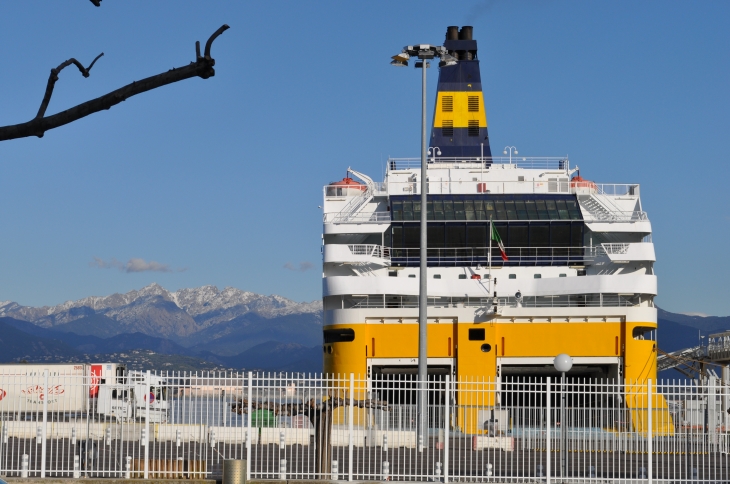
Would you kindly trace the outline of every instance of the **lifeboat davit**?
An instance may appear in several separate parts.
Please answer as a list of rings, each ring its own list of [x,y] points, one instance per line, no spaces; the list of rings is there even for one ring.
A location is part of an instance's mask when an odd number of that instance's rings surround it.
[[[360,183],[349,177],[345,177],[340,181],[330,183],[327,187],[327,196],[352,196],[359,195],[367,189],[366,185]]]

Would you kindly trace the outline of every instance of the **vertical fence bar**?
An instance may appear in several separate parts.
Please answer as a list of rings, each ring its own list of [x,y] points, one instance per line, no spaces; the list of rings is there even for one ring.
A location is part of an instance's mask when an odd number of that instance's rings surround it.
[[[547,458],[546,463],[546,484],[551,484],[551,479],[551,433],[551,394],[550,390],[551,386],[551,378],[547,375],[546,380],[546,446],[545,444]]]
[[[149,448],[150,444],[149,423],[150,378],[150,370],[147,370],[146,375],[145,388],[146,392],[144,396],[145,404],[145,425],[144,423],[145,434],[144,451],[144,478],[146,481],[149,477]]]
[[[653,422],[652,409],[652,398],[653,394],[652,389],[652,379],[648,379],[647,386],[648,407],[647,436],[647,454],[648,458],[647,467],[647,477],[649,484],[652,484],[653,461],[653,430],[652,426]]]
[[[445,395],[444,418],[444,442],[443,465],[443,474],[444,484],[447,484],[449,479],[449,453],[450,419],[450,375],[447,374],[445,378]]]
[[[354,426],[353,422],[354,418],[354,373],[350,373],[349,393],[348,426],[349,435],[348,448],[348,481],[353,481],[353,434]]]
[[[41,435],[41,464],[40,477],[45,479],[46,469],[46,442],[47,430],[46,426],[47,424],[48,404],[49,388],[48,381],[49,377],[47,368],[44,372],[44,384],[42,396],[43,396],[43,417]]]
[[[251,451],[251,442],[254,437],[253,435],[254,431],[252,424],[252,372],[248,371],[247,394],[247,414],[246,412],[247,428],[248,428],[246,442],[246,477],[247,483],[251,478],[251,462],[252,458]],[[241,409],[242,413],[243,409]],[[258,437],[257,433],[256,437]]]

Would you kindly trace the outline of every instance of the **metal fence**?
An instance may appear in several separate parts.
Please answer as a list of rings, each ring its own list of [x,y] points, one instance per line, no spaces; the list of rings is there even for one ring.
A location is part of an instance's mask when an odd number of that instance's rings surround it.
[[[173,372],[140,374],[133,385],[129,377],[101,382],[90,377],[58,375],[0,375],[0,475],[19,477],[220,478],[224,459],[246,459],[248,478],[278,480],[289,479],[516,482],[730,482],[729,432],[727,428],[728,388],[721,384],[617,382],[543,376],[495,380],[455,380],[445,371],[420,385],[413,374],[373,374],[370,378],[228,373],[189,374]],[[427,399],[425,408],[418,405],[420,397]]]

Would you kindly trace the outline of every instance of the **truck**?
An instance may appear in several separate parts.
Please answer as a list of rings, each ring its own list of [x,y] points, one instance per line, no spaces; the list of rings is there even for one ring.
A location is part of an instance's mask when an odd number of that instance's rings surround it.
[[[137,371],[128,371],[124,365],[114,363],[70,364],[22,364],[0,365],[0,416],[5,419],[35,420],[40,418],[45,410],[55,420],[87,418],[96,420],[115,419],[119,421],[142,421],[148,418],[150,422],[167,423],[169,406],[165,378]]]

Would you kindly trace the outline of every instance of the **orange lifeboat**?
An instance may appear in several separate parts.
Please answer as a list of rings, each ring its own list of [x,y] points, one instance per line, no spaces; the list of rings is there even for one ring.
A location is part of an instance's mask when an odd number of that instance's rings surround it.
[[[584,179],[579,175],[572,177],[570,184],[571,188],[578,188],[576,187],[585,188],[589,188],[595,190],[597,189],[597,185],[593,182]]]
[[[359,195],[367,189],[366,185],[360,183],[349,177],[345,177],[340,181],[330,183],[327,187],[327,196],[352,196]]]

